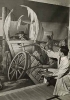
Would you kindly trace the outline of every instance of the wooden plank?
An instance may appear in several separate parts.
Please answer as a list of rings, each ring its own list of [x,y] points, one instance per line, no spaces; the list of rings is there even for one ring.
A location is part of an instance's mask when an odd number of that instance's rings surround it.
[[[68,55],[70,60],[70,7],[69,9],[69,27],[67,27],[68,33],[68,42],[69,54]]]
[[[45,99],[46,98],[46,99],[50,97],[50,94],[48,94],[48,92],[46,94],[44,90],[43,91],[40,90],[40,91],[38,89],[36,90],[35,88],[34,91],[37,92],[40,97]],[[37,91],[38,90],[38,91]],[[42,100],[43,100],[43,99]]]
[[[55,88],[53,86],[49,86],[47,87],[47,85],[46,84],[38,84],[38,85],[30,86],[25,88],[17,89],[14,91],[14,90],[11,92],[9,90],[7,94],[4,94],[2,96],[0,96],[0,100],[70,100],[70,94],[56,98],[53,98],[54,97],[52,93],[53,93],[53,89]],[[51,99],[52,98],[52,99]]]
[[[7,95],[4,97],[8,100],[13,100],[12,96],[11,98],[10,95]]]
[[[5,96],[1,96],[0,99],[1,100],[9,100],[5,98]]]
[[[33,82],[36,84],[38,84],[43,82],[43,79],[42,82],[40,80],[41,79],[41,76],[42,76],[41,73],[38,73],[39,71],[43,69],[40,66],[42,65],[39,63],[39,60],[40,60],[40,54],[36,51],[33,53],[33,56],[31,56],[31,69],[29,70],[30,72],[29,74],[28,71],[26,72]],[[37,58],[39,58],[37,59]],[[39,67],[40,67],[40,68]]]
[[[43,87],[44,88],[38,87],[42,92],[46,94],[50,97],[52,95],[53,97],[53,92],[51,88],[49,87],[50,88],[46,87],[45,88]]]
[[[53,95],[53,93],[54,87],[52,86],[47,86],[46,84],[42,86],[40,86],[42,87],[38,86],[39,89],[43,90],[43,89],[50,94]]]
[[[28,74],[28,75],[32,81],[36,84],[40,83],[38,81],[38,79],[37,81],[33,75],[31,75],[31,73]]]
[[[17,100],[16,96],[15,98],[11,95],[13,94],[9,94],[9,96],[11,99],[9,100],[13,99],[11,100]]]
[[[34,92],[35,96],[41,100],[43,100],[45,98],[39,94],[41,93],[39,93],[32,88],[32,89]]]
[[[6,48],[6,42],[5,38],[6,40],[5,36],[4,25],[5,19],[7,15],[7,7],[2,7],[2,29],[3,31],[2,30],[3,34],[2,47],[2,56],[4,57],[5,52]]]
[[[20,43],[29,44],[33,44],[31,45],[35,44],[32,40],[26,41],[28,40],[23,41],[19,40],[10,40],[9,43],[13,44]]]
[[[20,91],[22,92],[18,92],[14,94],[17,95],[19,99],[20,100],[29,100],[29,96],[23,91],[24,92]]]
[[[63,96],[60,97],[61,100],[70,100],[70,94]]]
[[[38,2],[50,4],[63,6],[70,7],[69,2],[69,0],[63,0],[65,1],[61,0],[28,0],[31,1]]]
[[[44,91],[46,90],[42,91],[37,87],[35,88],[33,88],[35,92],[36,91],[41,97],[44,97],[44,99],[49,97],[46,91]],[[51,95],[50,94],[50,96],[51,96]]]
[[[28,90],[23,91],[30,96],[30,100],[43,100],[44,98],[40,96],[39,95],[39,94],[32,89]]]
[[[15,100],[19,100],[19,97],[18,99],[19,96],[16,96],[15,93],[13,94],[14,93],[10,94],[10,97],[14,98],[12,99]]]
[[[17,89],[4,92],[0,93],[0,96],[4,96],[9,94],[18,92],[23,91],[26,89],[30,89],[36,87],[40,85],[41,86],[45,84],[43,83],[41,84],[39,84],[26,87],[20,88],[22,89]]]

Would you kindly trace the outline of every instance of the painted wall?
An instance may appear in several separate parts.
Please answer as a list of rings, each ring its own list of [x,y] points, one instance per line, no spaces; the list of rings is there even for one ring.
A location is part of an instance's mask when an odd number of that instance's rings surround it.
[[[44,29],[44,31],[49,31],[53,32],[53,39],[55,40],[67,38],[68,34],[68,32],[67,25],[65,24],[58,23],[52,22],[54,23],[50,22],[42,22],[42,25]]]
[[[67,38],[68,34],[68,32],[67,25],[65,24],[57,23],[53,22],[55,23],[51,22],[41,22],[44,29],[44,31],[47,31],[45,32],[49,31],[53,32],[53,39],[55,40]],[[10,35],[13,35],[18,32],[16,29],[17,24],[15,23],[17,22],[12,23],[14,22],[11,23],[10,31]],[[25,30],[26,27],[20,26],[22,27],[18,30]]]
[[[24,4],[30,7],[35,11],[37,15],[39,20],[42,22],[50,22],[63,23],[68,23],[69,21],[69,8],[67,7],[59,6],[45,3],[35,2],[25,2]]]
[[[51,22],[42,22],[42,25],[44,29],[44,31],[52,31],[54,35],[53,38],[54,39],[65,39],[63,38],[67,37],[68,31],[67,26],[68,25],[59,23]],[[10,25],[12,26],[11,29],[10,29],[12,34],[16,33],[17,32],[16,29],[16,23],[12,24],[14,25]],[[0,35],[1,37],[3,32],[1,31],[3,31],[2,28],[2,20],[0,20]],[[20,29],[23,30],[23,27]]]
[[[0,20],[0,36],[4,35],[3,34],[2,22],[2,20]]]
[[[61,6],[58,6],[49,4],[34,2],[26,2],[25,0],[24,4],[31,7],[36,13],[38,17],[39,21],[41,21],[45,31],[52,31],[54,35],[54,37],[52,38],[57,39],[58,36],[58,39],[62,39],[62,38],[66,37],[67,33],[67,28],[65,27],[69,25],[68,24],[69,18],[68,19],[69,13],[69,8]],[[17,16],[17,19],[19,15],[23,13],[25,16],[26,14],[26,10],[24,9],[20,9],[22,8],[18,7],[18,5],[13,9],[15,9],[14,12],[15,16]],[[12,25],[11,32],[16,33],[16,28],[14,27],[16,27],[15,23]],[[0,35],[2,35],[2,21],[0,21]],[[9,8],[9,7],[7,4],[8,8]]]

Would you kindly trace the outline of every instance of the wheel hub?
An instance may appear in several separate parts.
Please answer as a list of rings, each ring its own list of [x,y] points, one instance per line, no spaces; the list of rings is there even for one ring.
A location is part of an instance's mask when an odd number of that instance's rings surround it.
[[[18,70],[18,65],[16,63],[15,68],[15,70]]]

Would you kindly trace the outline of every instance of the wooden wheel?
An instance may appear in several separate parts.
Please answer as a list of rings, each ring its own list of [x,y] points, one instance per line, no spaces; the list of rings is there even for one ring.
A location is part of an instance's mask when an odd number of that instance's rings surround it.
[[[27,62],[28,58],[27,53],[23,52],[21,52],[17,54],[13,59],[9,67],[8,72],[8,79],[11,80],[16,79],[16,80],[21,78],[21,77],[25,75],[26,71],[27,66],[28,68],[28,63]]]

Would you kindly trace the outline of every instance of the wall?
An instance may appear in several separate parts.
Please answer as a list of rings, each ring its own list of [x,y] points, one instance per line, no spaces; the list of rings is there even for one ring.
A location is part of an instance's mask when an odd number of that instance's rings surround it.
[[[36,13],[40,22],[42,22],[42,24],[44,28],[45,31],[52,31],[54,35],[54,37],[52,38],[57,39],[61,39],[67,36],[67,34],[68,30],[67,30],[66,26],[68,26],[69,17],[68,19],[69,13],[69,8],[61,6],[58,6],[49,4],[34,2],[26,2],[25,0],[24,4],[31,7]],[[26,10],[25,9],[21,9],[21,8],[17,6],[16,8],[15,6],[14,13],[16,17],[17,15],[17,19],[19,15],[23,13],[25,14],[23,15],[26,15]],[[15,26],[17,25],[13,24],[11,31],[14,33],[16,33],[16,29]],[[2,35],[2,21],[0,21],[0,35]],[[27,16],[23,16],[25,17]]]
[[[2,22],[2,20],[0,20],[0,36],[4,35],[3,34]]]
[[[17,33],[20,31],[24,31],[24,33],[26,33],[28,28],[28,24],[22,25],[21,24],[17,30],[17,21],[11,21],[10,30],[10,36],[16,35],[14,34]]]
[[[45,31],[52,31],[54,35],[53,38],[53,39],[57,39],[55,40],[60,39],[65,39],[63,38],[67,37],[68,31],[67,26],[68,25],[59,23],[53,22],[42,22],[42,25]],[[16,33],[17,32],[16,29],[16,23],[14,23],[11,28],[11,33]],[[2,20],[0,20],[0,36],[2,36]]]
[[[68,37],[68,32],[67,25],[65,24],[57,23],[53,22],[55,23],[51,22],[42,22],[42,25],[44,29],[44,31],[47,31],[45,32],[49,31],[53,32],[53,38],[54,40],[63,39]],[[13,35],[18,32],[16,28],[17,23],[16,22],[12,23],[14,22],[11,23],[10,32],[11,30],[10,35]],[[20,30],[24,30],[25,27],[21,27]]]
[[[53,33],[53,39],[55,40],[67,38],[68,34],[68,32],[67,25],[65,24],[58,23],[52,22],[54,23],[50,22],[42,22],[42,25],[44,29],[44,31],[52,31]]]
[[[51,22],[64,23],[68,23],[69,21],[69,8],[67,7],[59,6],[45,3],[33,2],[25,2],[25,6],[26,5],[32,8],[36,13],[38,17],[38,19],[42,22]]]

